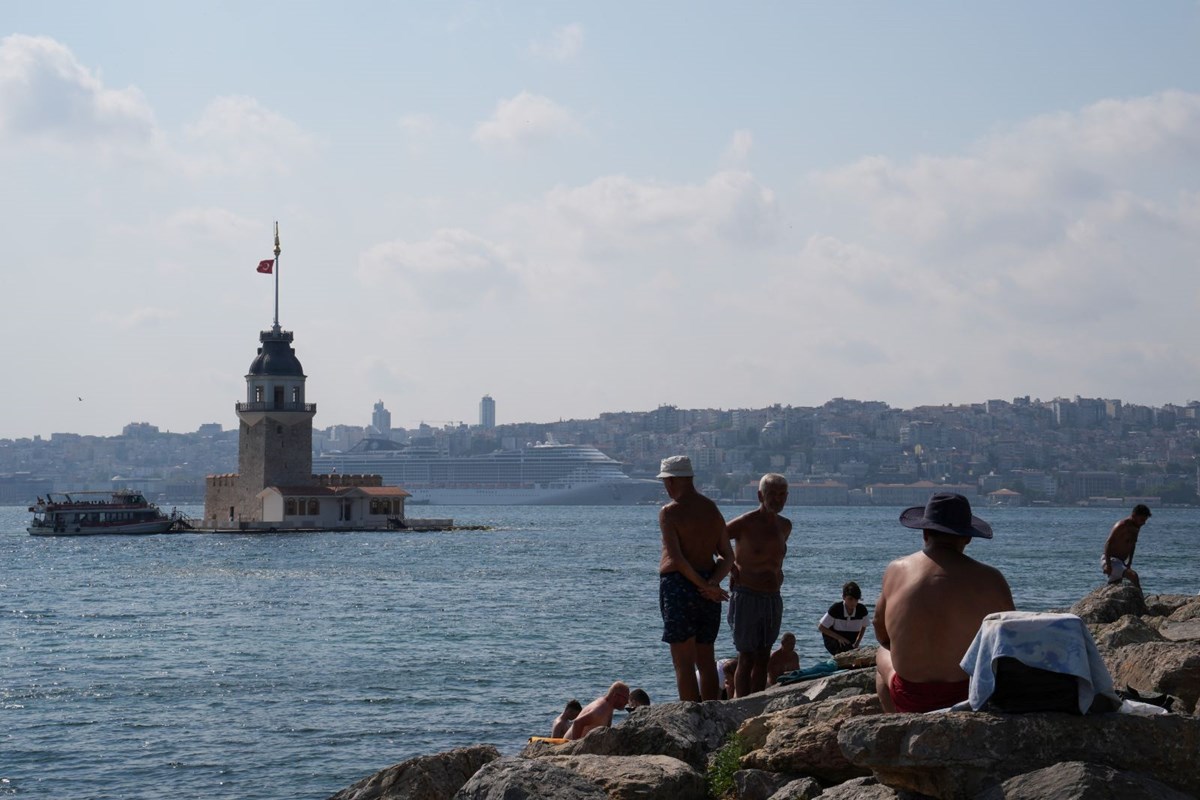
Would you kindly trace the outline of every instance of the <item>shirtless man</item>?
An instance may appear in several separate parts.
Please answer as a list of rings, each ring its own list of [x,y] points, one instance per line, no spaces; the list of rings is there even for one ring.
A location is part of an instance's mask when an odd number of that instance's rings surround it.
[[[760,480],[758,492],[759,508],[735,518],[728,526],[728,536],[735,544],[728,620],[733,629],[734,644],[738,652],[738,663],[735,680],[736,696],[743,697],[766,688],[769,656],[780,629],[782,618],[782,602],[780,590],[783,580],[782,567],[792,523],[780,514],[787,500],[788,490],[786,477],[770,472]]]
[[[630,689],[625,683],[618,681],[613,683],[605,694],[588,704],[575,718],[563,737],[569,740],[580,739],[595,727],[610,727],[615,709],[625,709],[630,697]]]
[[[659,597],[664,626],[663,641],[669,643],[680,701],[718,700],[720,689],[714,657],[714,645],[720,626],[721,602],[729,597],[719,585],[733,566],[733,555],[726,533],[725,522],[716,504],[696,491],[691,461],[687,456],[673,456],[662,461],[660,475],[671,501],[660,510],[659,521],[662,538]]]
[[[576,699],[572,697],[567,703],[562,713],[553,721],[551,734],[551,738],[562,738],[574,719],[578,716],[582,709],[580,702]]]
[[[767,686],[775,685],[782,674],[799,669],[799,657],[795,650],[796,639],[793,633],[785,632],[780,640],[780,647],[772,653],[768,661],[767,674]]]
[[[1136,504],[1130,516],[1117,522],[1113,527],[1105,543],[1102,559],[1102,571],[1107,576],[1109,585],[1120,584],[1122,580],[1127,578],[1136,589],[1141,589],[1139,575],[1131,569],[1132,560],[1141,528],[1151,516],[1149,508],[1143,504]]]
[[[969,678],[959,664],[987,614],[1014,609],[1010,588],[1000,571],[965,556],[964,549],[972,537],[992,538],[991,526],[971,513],[969,501],[962,495],[943,493],[933,495],[925,507],[908,508],[899,518],[902,525],[925,532],[923,550],[892,562],[885,570],[873,625],[878,639],[876,689],[884,711],[921,712],[947,707],[968,698]]]

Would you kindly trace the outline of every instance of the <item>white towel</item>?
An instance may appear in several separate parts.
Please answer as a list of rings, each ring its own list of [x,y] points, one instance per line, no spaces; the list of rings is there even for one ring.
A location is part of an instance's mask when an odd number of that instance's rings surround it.
[[[968,703],[973,710],[981,709],[995,690],[995,661],[1003,656],[1015,658],[1028,666],[1076,676],[1078,685],[1078,700],[1081,713],[1086,713],[1097,695],[1109,696],[1118,706],[1122,701],[1114,692],[1112,679],[1086,626],[1077,615],[1065,614],[1011,611],[991,614],[985,617],[979,631],[959,665],[971,676]]]

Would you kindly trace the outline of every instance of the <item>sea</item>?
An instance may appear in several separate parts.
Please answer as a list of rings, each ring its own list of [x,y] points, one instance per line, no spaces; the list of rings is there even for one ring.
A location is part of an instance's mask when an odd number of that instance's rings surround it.
[[[436,507],[436,513],[486,530],[279,534],[171,534],[154,536],[34,537],[25,533],[26,509],[0,506],[0,796],[96,798],[324,798],[404,758],[486,742],[514,755],[531,735],[547,735],[553,718],[570,697],[588,703],[618,678],[647,691],[655,703],[674,700],[675,684],[656,599],[660,541],[656,507]],[[784,629],[796,633],[803,667],[825,659],[816,624],[847,580],[857,581],[870,607],[888,561],[919,548],[921,534],[898,525],[899,508],[791,508],[784,512],[795,522],[785,566]],[[1003,570],[1022,610],[1064,610],[1101,583],[1100,554],[1109,528],[1128,510],[1112,508],[976,508],[996,531],[993,541],[972,541],[968,553]],[[1160,509],[1143,529],[1135,563],[1147,592],[1195,594],[1200,588],[1200,509]],[[718,656],[734,654],[727,626],[716,643]],[[724,507],[727,520],[748,508]]]

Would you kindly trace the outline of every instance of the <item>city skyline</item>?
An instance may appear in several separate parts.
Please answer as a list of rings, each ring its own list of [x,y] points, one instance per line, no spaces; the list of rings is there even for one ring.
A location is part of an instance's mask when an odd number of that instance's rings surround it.
[[[7,376],[0,439],[68,432],[111,436],[133,420],[184,432],[212,422],[231,426],[259,333],[272,325],[273,279],[254,270],[273,253],[272,223],[280,221],[280,325],[292,333],[320,424],[366,424],[373,400],[385,400],[398,428],[429,420],[478,420],[481,395],[497,398],[497,423],[593,417],[620,409],[818,406],[835,396],[881,401],[897,408],[1020,397],[1098,397],[1151,406],[1193,401],[1200,356],[1189,342],[1200,300],[1200,48],[1200,5],[1176,0],[1141,7],[1118,2],[962,6],[935,2],[846,4],[533,3],[507,8],[464,2],[344,7],[280,2],[210,6],[17,0],[6,4],[0,39],[0,168],[12,190],[0,196],[0,269],[10,302],[0,317],[0,370]]]

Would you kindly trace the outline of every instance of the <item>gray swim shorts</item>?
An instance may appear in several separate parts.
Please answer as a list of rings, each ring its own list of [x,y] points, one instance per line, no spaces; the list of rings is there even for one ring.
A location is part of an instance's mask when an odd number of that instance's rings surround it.
[[[735,586],[731,591],[728,615],[728,621],[733,630],[733,640],[735,648],[739,653],[748,653],[771,648],[778,637],[782,620],[782,599],[779,592],[760,592]]]

